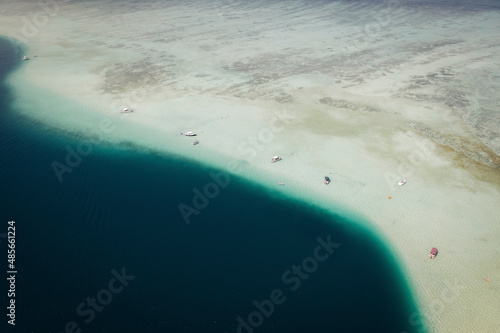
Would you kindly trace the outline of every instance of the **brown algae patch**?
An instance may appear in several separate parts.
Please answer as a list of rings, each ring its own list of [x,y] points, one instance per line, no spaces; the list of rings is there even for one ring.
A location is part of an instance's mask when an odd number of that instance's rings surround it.
[[[500,170],[500,158],[492,149],[488,147],[480,140],[471,134],[468,138],[459,135],[442,133],[420,123],[411,121],[406,123],[407,125],[438,144],[444,146],[448,147],[460,155],[465,156],[481,164]]]
[[[319,103],[323,104],[340,109],[345,109],[353,111],[362,112],[381,112],[381,110],[370,106],[353,103],[345,100],[339,99],[333,99],[329,97],[325,97],[321,99],[320,98]]]
[[[149,60],[145,59],[127,64],[120,63],[116,64],[105,72],[105,79],[102,88],[106,93],[113,94],[121,93],[144,87],[156,87],[166,80],[166,78],[171,71],[168,71],[161,66],[156,64]]]

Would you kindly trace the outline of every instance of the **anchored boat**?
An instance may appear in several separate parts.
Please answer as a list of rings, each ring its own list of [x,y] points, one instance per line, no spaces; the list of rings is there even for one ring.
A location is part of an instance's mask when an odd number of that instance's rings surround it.
[[[438,249],[434,247],[433,247],[429,255],[430,258],[433,259],[435,258],[438,253]]]

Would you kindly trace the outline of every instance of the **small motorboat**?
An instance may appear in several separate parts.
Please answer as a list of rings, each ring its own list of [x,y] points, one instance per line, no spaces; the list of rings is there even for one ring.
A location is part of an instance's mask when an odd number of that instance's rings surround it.
[[[282,158],[278,156],[274,156],[271,160],[272,163],[274,163],[278,161],[281,161],[282,159]]]
[[[197,134],[193,132],[187,132],[183,134],[186,136],[196,136]]]
[[[431,250],[430,254],[429,255],[430,258],[433,259],[435,258],[438,253],[438,249],[434,247]]]
[[[401,186],[405,184],[406,182],[406,181],[404,178],[402,181],[401,179],[398,183],[399,186]]]
[[[191,143],[194,145],[196,145],[200,143],[198,142],[200,141],[196,140]]]
[[[324,184],[328,185],[331,181],[329,177],[327,176],[325,176],[324,179]]]
[[[133,112],[133,110],[129,108],[125,108],[120,112],[123,113],[129,113]]]
[[[29,57],[25,56],[22,58],[22,62],[23,61],[29,60]]]
[[[280,182],[278,182],[278,185],[284,185],[284,183]]]

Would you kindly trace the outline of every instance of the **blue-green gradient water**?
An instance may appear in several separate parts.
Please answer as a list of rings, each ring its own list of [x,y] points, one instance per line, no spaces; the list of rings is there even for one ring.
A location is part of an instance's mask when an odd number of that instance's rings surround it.
[[[182,202],[192,206],[193,188],[201,189],[212,180],[208,172],[217,172],[196,163],[172,156],[163,156],[146,150],[100,144],[59,182],[51,165],[55,160],[64,164],[68,146],[76,149],[80,141],[77,137],[21,116],[10,107],[16,99],[3,85],[0,91],[0,150],[1,186],[0,233],[7,233],[7,221],[16,220],[16,327],[7,324],[7,283],[2,284],[2,319],[9,332],[321,332],[420,332],[421,326],[409,325],[416,310],[404,277],[379,240],[350,222],[325,213],[306,204],[287,200],[235,177],[230,177],[230,183],[186,224],[177,206]],[[0,46],[2,78],[20,63],[20,55],[13,50],[8,41],[2,40]],[[7,272],[6,239],[0,238],[2,276]],[[339,246],[326,249],[318,239],[328,242],[328,237]]]

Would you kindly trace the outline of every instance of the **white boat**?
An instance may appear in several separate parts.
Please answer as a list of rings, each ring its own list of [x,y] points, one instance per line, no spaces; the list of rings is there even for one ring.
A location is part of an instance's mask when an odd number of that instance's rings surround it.
[[[278,161],[283,160],[278,156],[274,156],[271,160],[272,163],[274,163]]]
[[[200,141],[196,140],[195,141],[191,143],[194,145],[196,145],[200,143],[198,142]]]
[[[29,60],[29,57],[25,56],[22,58],[22,62],[23,61]]]
[[[404,185],[406,182],[406,180],[404,179],[398,182],[399,187],[400,186]]]
[[[129,113],[133,112],[133,110],[129,108],[124,108],[121,113]]]

